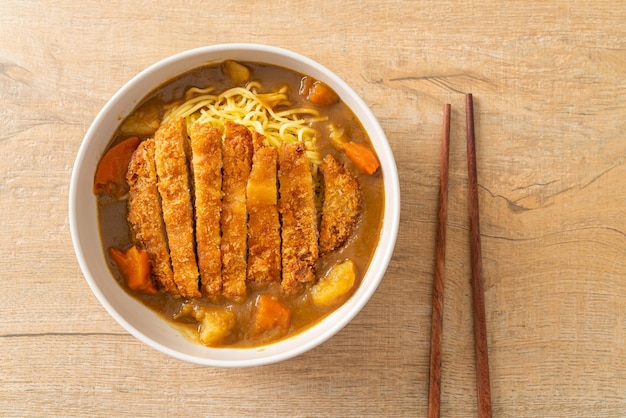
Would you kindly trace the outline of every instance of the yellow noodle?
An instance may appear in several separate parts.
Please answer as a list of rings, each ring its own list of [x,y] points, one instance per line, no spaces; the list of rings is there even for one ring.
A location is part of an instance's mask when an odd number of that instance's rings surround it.
[[[186,101],[179,105],[172,107],[164,116],[162,124],[166,124],[174,118],[184,117],[189,125],[198,121],[222,128],[227,120],[236,122],[265,135],[267,144],[276,147],[285,142],[303,142],[306,147],[306,153],[312,165],[315,175],[322,159],[317,148],[316,131],[310,125],[314,122],[327,120],[318,111],[312,108],[286,108],[276,112],[274,108],[292,106],[287,95],[288,87],[283,85],[277,92],[259,93],[262,89],[261,83],[257,81],[251,81],[244,87],[235,87],[227,90],[218,95],[214,94],[214,86],[203,89],[195,87],[188,89],[185,94]]]
[[[187,100],[191,99],[194,95],[202,95],[210,93],[214,91],[216,89],[215,88],[211,86],[204,89],[199,88],[197,87],[193,87],[189,88],[186,92],[186,98]]]

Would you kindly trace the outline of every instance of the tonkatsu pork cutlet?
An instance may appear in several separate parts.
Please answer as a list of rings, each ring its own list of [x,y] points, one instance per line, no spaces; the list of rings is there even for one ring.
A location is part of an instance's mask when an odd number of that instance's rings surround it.
[[[252,167],[247,186],[247,205],[249,217],[248,222],[248,267],[247,276],[248,280],[259,282],[280,281],[280,225],[277,201],[277,149],[269,146],[258,146],[255,142],[255,149],[252,162]]]
[[[315,277],[315,269],[318,256],[318,245],[317,224],[312,175],[304,144],[300,143],[282,143],[279,153],[279,185],[280,189],[279,208],[282,226],[282,287],[287,293],[297,292],[301,287],[301,283],[314,281]]]
[[[253,153],[266,146],[265,136],[261,134],[256,131],[252,131],[252,135]]]
[[[358,180],[340,163],[332,155],[326,155],[320,167],[323,180],[323,201],[319,241],[320,253],[324,254],[334,251],[344,244],[353,231],[356,224],[360,209],[361,195]]]
[[[182,296],[187,297],[201,297],[198,284],[199,275],[194,247],[193,216],[186,153],[186,121],[182,118],[178,118],[160,127],[155,134],[155,159],[158,178],[158,188],[161,198],[163,217],[166,229],[175,281]]]
[[[216,297],[221,293],[222,285],[221,268],[222,268],[220,247],[221,241],[220,220],[221,216],[222,184],[222,131],[204,124],[194,123],[189,130],[192,153],[192,170],[194,182],[195,194],[196,245],[200,275],[202,294],[210,298]]]
[[[225,126],[223,144],[223,173],[222,188],[223,196],[221,222],[222,236],[221,248],[222,262],[223,295],[228,299],[235,300],[242,298],[246,294],[247,248],[247,222],[246,189],[251,168],[252,154],[252,135],[246,127],[230,122],[226,122]]]
[[[132,156],[127,172],[126,179],[130,189],[127,205],[128,209],[128,220],[133,241],[138,243],[149,253],[152,274],[163,290],[179,297],[179,291],[174,281],[163,223],[161,209],[157,187],[157,176],[154,157],[155,153],[155,144],[153,138],[140,143]]]

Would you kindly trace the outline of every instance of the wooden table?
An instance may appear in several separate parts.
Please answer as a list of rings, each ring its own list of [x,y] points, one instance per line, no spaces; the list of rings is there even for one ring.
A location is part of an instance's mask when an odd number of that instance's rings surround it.
[[[442,417],[461,417],[477,414],[471,311],[466,162],[463,92],[474,94],[487,322],[494,417],[624,416],[626,404],[626,4],[620,1],[480,1],[460,2],[344,0],[333,2],[243,1],[4,1],[0,5],[0,239],[3,290],[0,294],[0,406],[2,416],[233,416],[272,417],[425,416],[427,407],[430,318],[442,105],[452,103],[450,198],[444,311]],[[240,370],[201,367],[175,360],[147,347],[123,330],[95,299],[79,269],[71,243],[68,220],[68,189],[73,163],[82,138],[98,111],[117,89],[146,66],[174,53],[204,45],[227,42],[256,42],[287,48],[311,57],[333,70],[359,92],[379,119],[397,159],[402,191],[401,226],[394,257],[376,294],[351,324],[320,347],[284,363]]]

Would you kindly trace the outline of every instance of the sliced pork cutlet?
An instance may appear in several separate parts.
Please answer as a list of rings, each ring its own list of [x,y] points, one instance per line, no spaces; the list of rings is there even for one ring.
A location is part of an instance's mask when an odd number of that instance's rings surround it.
[[[299,291],[303,282],[310,282],[314,280],[318,251],[317,218],[314,197],[313,181],[310,166],[303,143],[295,143],[289,144],[283,143],[279,151],[279,210],[281,215],[282,233],[282,286],[284,291],[291,293]]]
[[[161,199],[163,218],[165,224],[174,276],[175,281],[182,296],[192,298],[201,296],[199,288],[199,275],[194,244],[193,210],[191,200],[186,153],[186,121],[182,118],[178,118],[157,129],[155,136],[155,159],[158,178],[158,188]]]
[[[220,245],[221,247],[221,231],[220,227],[222,192],[222,130],[204,124],[194,123],[189,130],[192,153],[192,170],[194,182],[195,198],[195,209],[196,247],[201,284],[201,293],[206,297],[215,298],[221,294],[222,288],[222,278],[221,271],[222,267]]]
[[[253,153],[255,153],[260,149],[266,146],[265,141],[265,136],[261,134],[256,131],[252,131],[252,135]]]
[[[246,190],[251,168],[253,148],[251,132],[245,127],[231,122],[226,122],[223,141],[223,172],[222,189],[223,195],[221,221],[222,239],[221,245],[222,265],[223,295],[230,300],[238,300],[246,295],[247,249],[247,223]]]
[[[248,261],[247,280],[258,282],[280,282],[281,276],[280,255],[281,251],[280,224],[277,202],[277,156],[278,152],[276,148],[262,145],[257,147],[255,142],[255,151],[253,157],[251,171],[247,186],[248,234]]]
[[[127,203],[128,211],[128,220],[133,241],[137,243],[148,252],[150,260],[152,274],[163,290],[177,297],[180,293],[174,281],[163,223],[160,201],[157,185],[157,176],[155,164],[155,143],[153,139],[149,139],[140,143],[138,147],[132,156],[127,172],[126,179],[130,189]]]
[[[324,159],[320,166],[323,182],[323,201],[319,240],[320,254],[325,254],[334,251],[343,245],[353,232],[360,212],[361,193],[358,181],[348,169],[329,154]]]

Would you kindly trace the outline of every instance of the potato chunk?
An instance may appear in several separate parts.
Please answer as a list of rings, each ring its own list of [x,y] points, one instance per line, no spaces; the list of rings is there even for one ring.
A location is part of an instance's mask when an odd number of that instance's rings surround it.
[[[238,85],[242,85],[246,83],[250,78],[251,74],[250,70],[244,65],[232,60],[227,60],[222,63],[222,69],[223,73],[227,75],[233,84]]]
[[[196,305],[192,303],[185,303],[174,317],[175,320],[179,320],[183,317],[190,316],[194,318],[199,322],[198,331],[198,336],[202,344],[206,346],[215,346],[221,344],[231,333],[236,324],[236,317],[234,312],[228,309],[222,308],[212,308]]]
[[[320,307],[326,308],[335,306],[344,301],[345,297],[354,286],[356,278],[355,266],[352,260],[348,260],[333,267],[327,275],[319,280],[311,289],[311,296],[314,304]]]
[[[140,107],[139,109],[124,120],[120,127],[120,131],[125,134],[131,134],[143,136],[148,136],[154,134],[159,127],[161,120],[156,102],[150,101]]]
[[[207,346],[213,346],[222,342],[230,333],[236,323],[235,315],[232,311],[225,309],[203,309],[196,311],[196,318],[200,321],[199,332],[200,341]],[[202,314],[199,318],[197,314]]]

